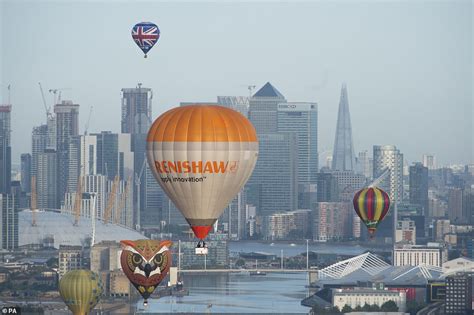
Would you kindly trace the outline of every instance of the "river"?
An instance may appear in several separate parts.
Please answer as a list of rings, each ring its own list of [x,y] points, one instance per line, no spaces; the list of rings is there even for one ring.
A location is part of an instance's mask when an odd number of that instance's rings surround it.
[[[307,275],[303,273],[271,273],[261,276],[251,276],[247,273],[240,274],[209,274],[205,275],[189,274],[183,274],[184,285],[189,291],[189,296],[179,297],[164,297],[160,299],[150,299],[148,307],[143,310],[142,301],[137,302],[140,309],[136,312],[142,314],[153,313],[195,313],[273,313],[296,314],[308,314],[309,308],[300,305],[301,300],[307,296],[307,290],[305,286],[307,282]]]

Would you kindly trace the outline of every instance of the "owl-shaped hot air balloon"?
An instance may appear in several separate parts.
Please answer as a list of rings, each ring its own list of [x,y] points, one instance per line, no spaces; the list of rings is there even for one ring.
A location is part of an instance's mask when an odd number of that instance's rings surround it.
[[[168,273],[171,264],[172,256],[170,250],[172,242],[167,240],[162,241],[152,240],[138,240],[134,241],[128,240],[121,240],[122,252],[120,260],[123,271],[129,280],[136,288],[144,299],[144,305],[147,305],[147,300],[155,289]]]
[[[378,225],[384,218],[388,212],[390,207],[390,199],[387,193],[380,189],[376,187],[369,187],[361,190],[356,193],[353,200],[354,209],[361,220],[366,226],[370,235],[370,238],[373,238],[376,231]]]

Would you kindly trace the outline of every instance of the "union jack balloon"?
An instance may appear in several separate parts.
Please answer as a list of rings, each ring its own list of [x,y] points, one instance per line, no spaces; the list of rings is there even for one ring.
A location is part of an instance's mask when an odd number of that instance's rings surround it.
[[[390,207],[390,200],[388,194],[382,190],[376,187],[369,187],[361,190],[356,193],[353,200],[354,209],[361,220],[366,226],[370,235],[372,239],[376,231],[378,225],[384,218],[388,212]]]
[[[133,27],[131,33],[133,39],[137,45],[143,52],[146,59],[147,54],[156,43],[160,36],[160,31],[157,25],[153,23],[149,22],[140,22]]]

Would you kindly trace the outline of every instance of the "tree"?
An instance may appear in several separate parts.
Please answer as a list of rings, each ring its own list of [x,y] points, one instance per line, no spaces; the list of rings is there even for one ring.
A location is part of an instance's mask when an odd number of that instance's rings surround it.
[[[381,309],[384,312],[396,312],[398,311],[398,307],[394,301],[390,300],[382,304]]]
[[[361,312],[363,310],[361,306],[359,305],[357,305],[355,309],[354,310],[354,311],[359,312]]]
[[[345,304],[341,311],[343,313],[348,313],[352,312],[352,309],[349,305]]]
[[[371,310],[371,306],[367,303],[366,302],[362,308],[362,311],[366,312],[370,312]]]
[[[241,267],[245,265],[245,263],[244,259],[240,258],[235,262],[235,266],[237,267]]]
[[[370,304],[370,312],[376,312],[380,311],[380,307],[376,304],[372,304],[371,306]]]

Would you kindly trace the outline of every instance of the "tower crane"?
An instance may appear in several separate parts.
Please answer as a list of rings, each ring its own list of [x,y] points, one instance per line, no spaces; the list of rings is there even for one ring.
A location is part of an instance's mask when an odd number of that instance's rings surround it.
[[[90,109],[88,118],[85,126],[84,135],[88,135],[88,130],[90,122],[91,116],[93,110],[93,106],[90,106]]]
[[[256,87],[256,85],[252,85],[248,84],[249,85],[241,85],[242,87],[246,87],[249,93],[249,100],[252,97],[252,93],[253,91]]]
[[[119,206],[117,210],[116,211],[115,220],[115,224],[120,224],[121,222],[121,215],[124,208],[128,193],[129,188],[129,184],[131,181],[131,176],[129,176],[127,180],[124,184],[124,188],[123,189]]]
[[[143,174],[146,164],[146,157],[145,157],[140,171],[137,175],[137,173],[135,173],[135,182],[137,194],[137,212],[136,210],[137,216],[137,225],[136,227],[139,231],[140,227],[140,195],[141,191],[140,190],[141,182],[141,178]]]
[[[47,122],[52,118],[51,107],[49,107],[47,106],[45,98],[44,93],[42,86],[40,82],[38,82],[42,97],[42,99],[45,110]]]
[[[61,101],[61,91],[66,90],[70,90],[70,88],[56,88],[54,89],[49,89],[48,91],[54,95],[54,104],[59,104]]]
[[[116,199],[116,192],[119,180],[119,176],[117,175],[116,175],[113,182],[110,195],[109,194],[108,202],[106,208],[104,212],[104,216],[103,221],[104,219],[104,224],[107,224],[110,216],[111,216],[112,208],[114,207]]]
[[[79,176],[74,203],[74,209],[73,207],[74,213],[74,218],[75,216],[74,222],[74,226],[78,226],[78,224],[81,212],[82,196],[82,184],[83,186],[82,180],[82,176]]]
[[[379,176],[370,183],[368,187],[374,187],[379,185],[390,173],[390,168],[386,167],[387,168],[384,168]]]

